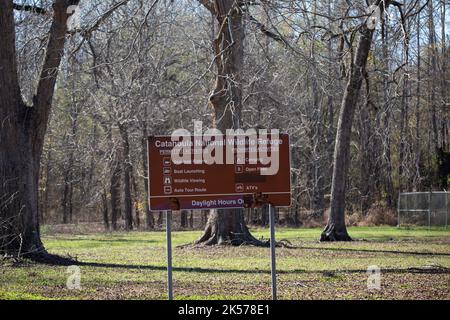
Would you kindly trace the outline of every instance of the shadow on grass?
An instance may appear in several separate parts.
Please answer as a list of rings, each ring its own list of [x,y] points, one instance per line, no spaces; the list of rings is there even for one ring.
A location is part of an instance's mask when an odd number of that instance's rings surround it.
[[[52,266],[63,266],[76,265],[82,267],[87,267],[113,269],[140,270],[161,271],[165,271],[166,267],[162,266],[144,265],[124,264],[78,261],[70,257],[64,257],[57,255],[46,253],[28,256],[29,259],[37,263]],[[174,267],[172,271],[179,272],[207,273],[230,274],[228,273],[247,274],[271,274],[270,270],[233,269],[221,269],[190,267]],[[408,273],[425,274],[450,274],[450,269],[442,266],[429,266],[427,267],[395,268],[382,268],[381,272],[386,274],[404,274]],[[325,270],[315,270],[294,269],[290,270],[278,270],[276,274],[321,274],[327,277],[333,277],[338,274],[344,274],[367,273],[367,269]],[[19,264],[23,263],[23,260],[16,262]]]
[[[57,238],[58,241],[71,241],[75,242],[79,241],[100,242],[109,242],[113,243],[117,242],[132,243],[145,243],[145,244],[158,242],[156,240],[140,239],[128,239],[124,238],[110,239],[102,239],[82,238],[78,238],[80,239],[74,238]]]
[[[368,249],[346,248],[341,248],[319,247],[311,247],[300,246],[295,248],[297,249],[314,250],[321,250],[336,251],[343,252],[341,251],[350,252],[356,252],[379,253],[399,254],[408,255],[414,255],[435,256],[449,256],[450,258],[450,253],[436,252],[431,252],[411,251],[389,250],[380,250]]]
[[[215,273],[226,274],[230,273],[249,274],[271,274],[270,270],[260,270],[238,269],[222,269],[202,268],[196,267],[192,268],[188,267],[174,267],[172,271],[179,272],[208,273]],[[161,266],[143,265],[131,265],[108,263],[86,262],[75,262],[76,265],[81,266],[100,268],[125,269],[130,270],[142,270],[161,271],[165,271],[166,267]],[[432,267],[418,268],[391,268],[381,269],[382,273],[402,274],[406,273],[433,274],[450,274],[450,269],[445,267],[437,266]],[[291,270],[278,270],[276,274],[322,274],[326,276],[333,277],[335,274],[346,273],[352,274],[357,273],[367,273],[366,269],[331,270],[316,270],[295,269]]]

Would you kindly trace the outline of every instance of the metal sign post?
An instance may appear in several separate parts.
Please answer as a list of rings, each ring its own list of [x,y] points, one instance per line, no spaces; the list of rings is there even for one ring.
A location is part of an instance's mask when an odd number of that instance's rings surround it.
[[[168,300],[173,300],[173,289],[172,268],[172,243],[171,230],[172,216],[172,212],[168,210],[165,211],[166,215],[166,226],[167,258],[167,282],[168,296]]]
[[[275,222],[275,218],[274,213],[272,209],[272,205],[270,203],[269,206],[269,215],[270,237],[270,248],[271,264],[271,268],[272,290],[272,300],[277,300],[277,296],[276,267],[276,256],[275,249],[276,245],[275,240],[275,230],[274,226]]]

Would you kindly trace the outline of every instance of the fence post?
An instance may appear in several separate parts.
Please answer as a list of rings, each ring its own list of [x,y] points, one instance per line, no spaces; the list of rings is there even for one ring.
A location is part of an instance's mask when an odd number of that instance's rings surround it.
[[[448,198],[449,194],[446,190],[445,192],[446,196],[445,198],[446,208],[445,223],[445,229],[447,229],[448,221]]]
[[[406,198],[405,205],[405,211],[407,216],[409,213],[408,208],[409,206],[408,207],[409,202],[408,204],[409,199],[408,199],[410,195],[408,192],[406,195],[405,193]]]
[[[401,192],[399,192],[398,199],[397,207],[398,215],[398,221],[397,228],[400,228],[400,210],[401,200],[400,202],[401,196]]]
[[[430,231],[431,228],[431,203],[432,191],[429,191],[429,195],[428,196],[429,200],[428,213],[428,227]]]

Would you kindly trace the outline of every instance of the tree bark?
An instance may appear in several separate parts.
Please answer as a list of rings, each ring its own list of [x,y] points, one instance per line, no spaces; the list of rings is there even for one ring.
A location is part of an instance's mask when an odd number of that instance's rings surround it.
[[[106,231],[108,231],[110,227],[109,220],[108,208],[107,193],[106,189],[105,187],[102,193],[102,206],[103,204],[102,212],[104,227]]]
[[[368,95],[365,105],[360,106],[359,119],[359,147],[360,149],[358,163],[359,161],[359,179],[358,183],[360,192],[360,212],[365,216],[370,205],[373,185],[366,180],[373,175],[373,171],[371,157],[373,157],[374,151],[371,147],[372,127],[371,121],[368,113],[370,98]],[[368,89],[366,93],[370,93]]]
[[[141,224],[140,212],[139,203],[139,194],[136,181],[135,179],[134,170],[133,166],[131,166],[130,177],[133,193],[133,197],[132,201],[134,205],[135,217],[135,225],[137,229],[139,229]]]
[[[404,42],[403,54],[404,56],[403,60],[405,65],[405,70],[403,75],[402,88],[402,92],[400,113],[400,140],[398,148],[399,152],[399,161],[398,170],[399,182],[398,191],[403,193],[404,185],[408,185],[408,181],[403,181],[405,180],[403,176],[405,171],[406,166],[405,162],[406,162],[407,145],[408,147],[410,145],[408,128],[409,118],[409,103],[410,105],[409,97],[410,93],[409,76],[409,39],[405,39]],[[409,35],[409,21],[405,27]]]
[[[323,113],[322,99],[320,98],[319,87],[317,76],[316,48],[315,41],[312,41],[310,46],[311,66],[312,74],[309,75],[307,81],[311,89],[312,104],[311,117],[311,121],[313,129],[310,130],[311,155],[312,159],[310,176],[312,197],[311,206],[313,216],[318,217],[323,216],[325,210],[324,201],[324,196],[325,192],[324,187],[324,160],[322,155],[325,151],[325,137],[322,125],[324,120]],[[312,5],[313,7],[313,18],[312,23],[316,26],[317,1],[315,0]]]
[[[144,178],[144,183],[145,197],[144,204],[145,202],[146,225],[146,229],[149,230],[154,229],[155,222],[153,214],[150,210],[149,203],[149,195],[148,174],[148,170],[147,165],[148,161],[147,156],[147,141],[148,137],[147,122],[147,105],[144,108],[144,119],[142,122],[142,137],[141,141],[142,163],[142,167]]]
[[[124,162],[123,167],[124,174],[123,175],[124,181],[123,185],[124,197],[124,204],[125,226],[125,230],[132,230],[133,228],[132,206],[131,183],[131,171],[132,169],[130,155],[130,148],[129,143],[128,130],[127,126],[123,124],[119,124],[119,129],[121,134],[123,146],[122,145],[123,159]]]
[[[438,76],[437,73],[437,58],[436,37],[436,33],[434,19],[433,15],[435,9],[433,5],[433,1],[428,1],[428,44],[429,48],[428,55],[428,90],[429,88],[428,97],[429,109],[431,114],[430,117],[432,129],[433,144],[436,155],[440,146],[439,141],[439,137],[437,121],[436,94],[436,80]]]
[[[334,155],[334,163],[332,180],[331,201],[331,209],[327,225],[321,235],[320,241],[350,241],[351,237],[348,234],[345,223],[345,207],[346,179],[350,162],[350,151],[351,131],[356,105],[358,101],[358,96],[364,77],[365,68],[370,50],[374,31],[369,29],[365,24],[361,27],[360,35],[348,82],[344,93],[338,123]],[[379,4],[378,0],[375,4]]]
[[[52,177],[51,176],[50,165],[52,162],[52,152],[51,147],[50,145],[47,152],[46,163],[47,163],[45,169],[45,192],[44,192],[40,215],[40,221],[42,224],[46,222],[45,221],[44,219],[48,216],[49,210],[49,196],[51,188],[51,184],[50,182]]]
[[[394,186],[393,188],[392,174],[391,139],[391,102],[389,96],[389,66],[388,59],[389,61],[388,50],[388,31],[385,19],[382,16],[381,23],[381,36],[382,46],[383,68],[383,111],[382,115],[383,119],[383,124],[382,124],[384,131],[381,136],[382,142],[382,154],[384,155],[382,158],[382,171],[385,195],[385,199],[388,206],[392,207],[394,203],[393,200]]]
[[[121,213],[120,185],[121,169],[120,163],[116,157],[112,164],[112,174],[110,180],[110,192],[111,196],[110,200],[111,204],[111,225],[113,230],[118,230],[117,221],[118,217],[120,217]]]
[[[0,0],[0,119],[1,123],[0,130],[0,182],[0,251],[9,254],[21,254],[38,259],[49,257],[45,250],[40,238],[39,223],[38,186],[40,162],[44,142],[58,70],[63,54],[68,15],[67,8],[70,1],[56,0],[53,6],[53,18],[49,34],[43,65],[32,106],[28,106],[22,101],[18,79],[15,46],[15,26],[13,8],[13,2],[8,0]],[[72,0],[70,4],[78,4]]]
[[[215,86],[209,98],[209,103],[214,112],[214,126],[225,133],[226,129],[239,129],[242,104],[241,74],[243,67],[244,53],[243,49],[244,29],[239,1],[231,0],[214,0],[214,7],[207,7],[214,15],[218,23],[217,35],[213,43],[217,73]],[[223,244],[239,245],[244,244],[263,245],[263,243],[252,236],[245,223],[243,209],[220,209],[211,210],[204,233],[196,243],[200,243],[208,245]]]
[[[188,222],[188,211],[186,210],[181,210],[180,215],[181,220],[180,221],[180,227],[184,229],[185,228],[187,228]]]
[[[191,210],[189,216],[189,226],[192,230],[194,227],[194,214],[193,210]]]
[[[71,185],[70,168],[69,168],[65,170],[64,177],[64,182],[63,195],[61,203],[63,216],[62,223],[64,224],[68,224],[70,220],[70,215],[69,211],[71,204],[70,193]]]
[[[414,146],[415,162],[415,177],[413,181],[412,186],[415,190],[419,190],[421,182],[420,180],[421,176],[420,172],[421,154],[421,132],[420,128],[421,114],[421,103],[420,99],[421,91],[422,80],[421,65],[422,60],[421,53],[421,27],[420,23],[421,15],[419,11],[416,20],[416,46],[417,54],[416,85],[415,120]]]

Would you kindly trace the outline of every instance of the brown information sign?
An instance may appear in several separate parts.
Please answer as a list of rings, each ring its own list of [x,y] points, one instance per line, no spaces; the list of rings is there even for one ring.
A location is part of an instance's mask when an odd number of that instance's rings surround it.
[[[228,148],[232,144],[226,136],[214,136],[203,140],[202,136],[193,136],[183,137],[184,149],[176,154],[184,157],[184,162],[172,156],[172,150],[176,148],[180,149],[179,139],[173,142],[171,136],[153,136],[148,138],[149,191],[150,209],[154,211],[184,209],[240,208],[254,206],[260,203],[269,203],[274,206],[281,207],[290,206],[291,198],[290,187],[290,159],[289,138],[288,134],[281,134],[276,138],[269,135],[264,138],[258,137],[256,145],[251,146],[248,138],[234,137],[236,145],[232,148]],[[264,150],[271,157],[255,161]],[[216,164],[206,159],[208,154],[214,156]],[[246,142],[238,146],[239,139]]]

